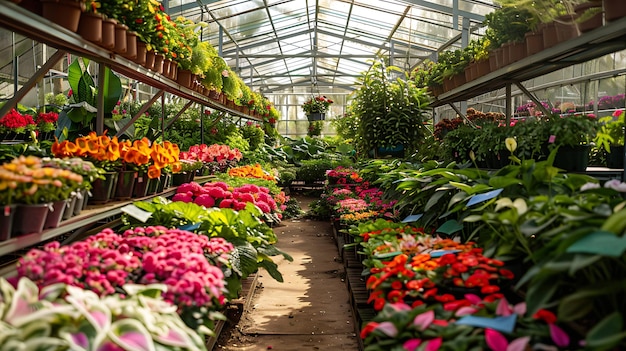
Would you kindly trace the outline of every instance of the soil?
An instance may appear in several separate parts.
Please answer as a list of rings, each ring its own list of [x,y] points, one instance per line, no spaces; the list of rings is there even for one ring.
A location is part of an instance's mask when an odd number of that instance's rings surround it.
[[[250,300],[238,305],[232,305],[227,312],[228,320],[213,349],[221,351],[248,350],[359,350],[359,345],[345,280],[345,271],[332,235],[332,227],[328,221],[318,221],[306,219],[290,219],[284,221],[274,229],[278,237],[277,247],[294,257],[292,263],[281,257],[273,257],[284,279],[282,283],[276,281],[261,269],[257,274],[257,283]],[[308,210],[308,205],[314,198],[295,195],[304,210]]]

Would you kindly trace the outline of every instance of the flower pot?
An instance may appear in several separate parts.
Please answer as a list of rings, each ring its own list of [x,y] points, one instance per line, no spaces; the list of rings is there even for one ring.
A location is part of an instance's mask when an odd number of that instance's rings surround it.
[[[137,56],[137,36],[135,32],[128,30],[126,32],[126,52],[122,55],[126,58],[130,60],[135,60]]]
[[[188,182],[189,176],[188,174],[183,172],[184,173],[176,173],[172,174],[172,182],[173,186],[179,186]]]
[[[603,15],[601,9],[602,4],[598,2],[588,2],[577,5],[575,8],[576,15],[580,17],[588,11],[594,11],[601,10],[586,20],[578,23],[578,28],[582,34],[584,33],[600,27],[603,25]]]
[[[162,74],[163,70],[163,63],[165,56],[162,54],[157,53],[155,58],[154,65],[152,69],[155,72],[159,74]]]
[[[578,145],[576,146],[561,146],[557,152],[554,163],[555,167],[563,169],[567,171],[576,172],[584,172],[588,166],[589,154],[590,146],[586,145]]]
[[[526,43],[524,42],[514,42],[516,43],[511,43],[509,47],[509,63],[517,62],[518,61],[526,57],[527,56],[527,52]]]
[[[67,198],[62,200],[54,201],[48,208],[48,213],[44,225],[44,229],[53,228],[57,228],[62,220],[67,204]]]
[[[460,74],[456,74],[453,76],[454,82],[455,87],[459,87],[465,84],[466,83],[465,76],[463,73],[458,73]]]
[[[42,4],[42,2],[38,0],[22,0],[19,4],[19,6],[33,13],[41,16],[43,11]]]
[[[115,45],[113,51],[118,54],[125,54],[127,50],[127,39],[126,35],[128,28],[127,26],[119,23],[115,24]]]
[[[501,61],[500,59],[499,61],[500,67],[502,67],[506,66],[511,63],[510,58],[510,51],[509,47],[510,47],[512,43],[511,42],[507,42],[502,45]]]
[[[538,53],[544,49],[543,44],[543,34],[539,31],[535,32],[530,32],[525,34],[525,39],[527,54],[529,56]]]
[[[140,65],[144,65],[146,61],[146,56],[147,50],[146,45],[143,41],[137,40],[137,45],[136,43],[137,49],[137,55],[134,61],[138,64]]]
[[[325,113],[311,113],[307,115],[307,119],[310,121],[324,120],[325,118]]]
[[[149,179],[147,174],[145,173],[141,173],[143,174],[138,174],[135,179],[135,181],[133,189],[133,196],[134,198],[138,198],[145,197],[146,196],[149,184]]]
[[[610,152],[607,156],[607,167],[616,169],[620,169],[624,168],[624,147],[623,145],[621,146],[610,146]]]
[[[384,157],[393,157],[400,158],[404,157],[404,154],[405,150],[403,145],[402,144],[398,144],[393,147],[378,147],[375,151],[375,158]]]
[[[12,235],[13,237],[32,233],[38,233],[42,232],[49,212],[49,203],[44,204],[34,204],[30,205],[24,204],[20,204],[17,206],[13,223]]]
[[[0,241],[4,241],[9,239],[11,235],[12,231],[13,223],[17,205],[13,204],[9,205],[4,205],[0,214]]]
[[[89,12],[84,12],[81,16],[77,32],[81,37],[85,39],[98,45],[100,45],[102,41],[103,18],[104,17],[100,14]]]
[[[169,174],[162,174],[160,178],[160,182],[158,182],[157,191],[158,193],[163,192],[163,191],[171,186],[172,177],[171,174],[167,173]]]
[[[571,15],[564,15],[566,16],[561,16],[556,19],[555,23],[556,27],[556,31],[558,42],[562,42],[574,38],[578,36],[578,31],[575,22],[575,18]]]
[[[165,77],[170,78],[170,70],[172,65],[172,61],[171,60],[166,58],[163,62],[163,73],[162,73]]]
[[[42,6],[42,13],[43,17],[73,32],[77,32],[80,21],[82,11],[83,13],[85,3],[73,0],[41,0]]]
[[[474,80],[474,74],[473,74],[475,70],[475,65],[473,62],[466,66],[464,70],[465,80],[469,82],[470,81]]]
[[[89,190],[83,189],[77,193],[76,198],[76,202],[73,213],[74,216],[78,216],[85,208],[87,204],[89,194]]]
[[[455,84],[454,79],[451,77],[447,77],[443,79],[443,86],[444,92],[447,92],[454,89],[456,87]]]
[[[114,198],[117,200],[127,200],[132,198],[135,181],[136,173],[135,171],[122,171],[118,173],[118,177],[116,187]]]
[[[115,26],[117,22],[116,20],[109,18],[105,18],[102,22],[102,37],[100,45],[104,48],[108,50],[112,50],[115,46]]]
[[[108,172],[104,174],[105,179],[97,179],[92,183],[91,196],[88,202],[92,204],[102,204],[107,202],[113,197],[115,186],[117,183],[118,173],[114,172]]]
[[[192,79],[192,75],[191,71],[183,69],[179,69],[178,71],[178,75],[176,81],[182,86],[187,88],[191,87],[193,81]]]
[[[492,51],[489,56],[489,67],[492,72],[497,70],[500,68],[499,61],[499,57],[500,53],[503,49],[499,48]]]
[[[72,195],[70,199],[67,200],[65,209],[63,213],[62,220],[67,220],[74,216],[75,207],[76,207],[78,200],[78,193],[77,193],[73,195]]]
[[[150,196],[156,194],[159,188],[162,181],[161,178],[155,178],[153,179],[148,179],[147,186],[146,196]]]
[[[624,6],[623,0],[604,0],[603,3],[605,19],[608,22],[614,21],[618,19],[626,16],[626,6]]]
[[[479,61],[476,61],[475,67],[476,65],[476,74],[475,79],[477,79],[481,77],[490,73],[490,64],[489,60],[485,59]]]
[[[146,59],[144,64],[142,65],[147,69],[151,70],[153,69],[156,58],[156,55],[154,51],[151,50],[146,52]]]

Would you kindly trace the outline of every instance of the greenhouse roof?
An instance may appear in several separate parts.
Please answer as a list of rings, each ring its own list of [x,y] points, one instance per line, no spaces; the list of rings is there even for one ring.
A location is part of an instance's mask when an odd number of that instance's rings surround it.
[[[196,22],[204,22],[209,25],[202,30],[202,40],[210,42],[250,88],[269,93],[297,87],[328,87],[352,89],[359,74],[370,67],[370,61],[380,55],[390,58],[391,64],[408,70],[426,58],[435,56],[438,51],[450,46],[457,47],[461,45],[464,29],[466,33],[480,26],[486,14],[498,7],[492,0],[171,0],[164,3],[172,17],[182,15]]]

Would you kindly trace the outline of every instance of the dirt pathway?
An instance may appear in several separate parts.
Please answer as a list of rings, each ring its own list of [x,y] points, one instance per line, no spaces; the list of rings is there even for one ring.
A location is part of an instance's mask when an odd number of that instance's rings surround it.
[[[290,262],[280,258],[275,259],[284,278],[284,283],[277,282],[264,271],[259,272],[258,283],[249,309],[243,313],[238,322],[227,327],[222,334],[214,350],[226,351],[243,350],[335,350],[355,351],[359,349],[345,281],[345,273],[343,265],[338,258],[337,248],[332,237],[332,229],[327,221],[304,220],[286,220],[275,230],[279,238],[278,247],[292,256],[294,261]],[[306,209],[310,199],[299,198],[302,208]]]

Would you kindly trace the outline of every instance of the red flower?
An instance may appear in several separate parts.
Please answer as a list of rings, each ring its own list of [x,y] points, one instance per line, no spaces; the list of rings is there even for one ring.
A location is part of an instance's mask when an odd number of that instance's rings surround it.
[[[533,316],[533,318],[538,319],[540,319],[544,321],[548,324],[552,324],[556,323],[557,319],[555,315],[555,314],[550,311],[543,309],[538,310]]]
[[[402,289],[403,285],[404,284],[400,281],[397,280],[393,282],[392,281],[391,288],[395,290],[399,290]]]

